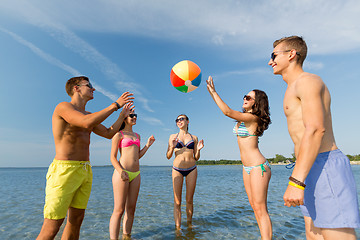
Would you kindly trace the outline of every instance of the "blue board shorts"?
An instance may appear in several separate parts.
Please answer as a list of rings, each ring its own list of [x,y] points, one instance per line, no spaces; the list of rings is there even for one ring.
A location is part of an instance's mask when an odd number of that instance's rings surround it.
[[[91,166],[88,161],[80,161],[58,160],[54,159],[48,170],[46,178],[47,179],[46,188],[46,193],[44,211],[44,218],[51,219],[61,219],[65,218],[69,207],[80,209],[86,209],[88,201],[90,196],[92,184],[92,178],[93,178]]]
[[[304,194],[304,205],[299,206],[304,216],[311,217],[314,223],[314,226],[320,228],[360,228],[360,218],[358,200],[355,180],[351,169],[350,160],[338,149],[332,151],[320,153],[317,157],[305,181],[306,186]]]

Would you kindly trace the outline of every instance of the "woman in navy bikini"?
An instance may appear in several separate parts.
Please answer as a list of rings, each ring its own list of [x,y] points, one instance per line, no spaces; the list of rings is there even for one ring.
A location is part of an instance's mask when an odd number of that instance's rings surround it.
[[[137,133],[133,132],[133,127],[136,123],[137,119],[137,115],[132,110],[125,119],[118,133],[116,133],[112,139],[111,156],[111,162],[115,169],[112,177],[114,197],[114,208],[113,213],[110,219],[109,229],[110,233],[110,239],[119,239],[120,225],[122,216],[125,210],[123,222],[123,239],[130,239],[131,231],[133,223],[136,204],[140,187],[140,179],[139,160],[146,152],[155,140],[154,136],[149,137],[145,146],[141,150],[140,145],[140,137]],[[117,157],[119,151],[121,156],[118,162]]]
[[[187,223],[190,228],[192,226],[193,206],[193,198],[195,190],[197,175],[196,161],[200,158],[200,151],[204,146],[204,141],[202,140],[198,141],[198,139],[195,135],[191,135],[188,131],[189,118],[184,114],[180,114],[175,121],[180,130],[179,133],[170,135],[168,147],[166,156],[169,160],[175,152],[175,158],[173,164],[172,176],[174,196],[174,216],[176,228],[180,230],[181,224],[181,196],[184,176],[186,179],[186,203]]]
[[[226,116],[236,120],[233,131],[236,136],[240,151],[241,159],[243,166],[243,179],[246,192],[250,203],[255,215],[261,234],[261,239],[272,239],[272,226],[267,207],[267,197],[268,187],[271,176],[270,164],[261,153],[258,147],[258,139],[268,127],[271,122],[270,118],[268,98],[264,91],[258,90],[254,90],[244,96],[243,112],[232,110],[219,96],[215,89],[211,75],[207,81],[207,88],[210,94],[220,109]]]

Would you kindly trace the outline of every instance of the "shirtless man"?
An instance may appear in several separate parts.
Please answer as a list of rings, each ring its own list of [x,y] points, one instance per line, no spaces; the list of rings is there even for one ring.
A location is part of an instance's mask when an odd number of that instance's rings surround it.
[[[296,163],[283,198],[285,207],[300,206],[304,216],[307,239],[351,239],[356,240],[354,228],[360,227],[360,220],[356,186],[348,158],[337,148],[333,133],[330,107],[331,97],[328,89],[320,77],[303,71],[302,66],[307,54],[307,47],[305,42],[301,37],[293,36],[276,40],[273,45],[274,49],[268,64],[273,68],[273,73],[282,76],[287,85],[287,89],[284,98],[283,106],[287,121],[289,134],[295,146]]]
[[[52,116],[52,122],[56,153],[55,158],[48,170],[47,176],[46,193],[44,211],[44,222],[40,233],[37,239],[54,239],[67,213],[68,215],[66,225],[62,235],[62,239],[79,239],[80,229],[84,217],[87,204],[90,195],[92,183],[92,171],[89,162],[89,154],[90,136],[91,132],[106,138],[111,139],[119,129],[126,115],[133,108],[132,104],[133,94],[126,92],[112,104],[99,112],[91,113],[85,110],[86,103],[93,98],[93,93],[95,90],[87,77],[82,76],[69,79],[66,84],[66,91],[71,98],[71,102],[62,102],[57,105]],[[101,124],[105,119],[124,105],[126,105],[113,125],[109,129]]]

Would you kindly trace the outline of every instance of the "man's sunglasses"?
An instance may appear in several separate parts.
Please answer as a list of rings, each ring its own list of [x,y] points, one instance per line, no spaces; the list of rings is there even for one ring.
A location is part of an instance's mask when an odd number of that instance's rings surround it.
[[[244,95],[243,99],[247,101],[254,100],[251,96],[247,95]]]
[[[174,121],[177,123],[180,121],[183,121],[187,118],[184,117],[180,117],[182,118],[178,118]]]
[[[129,114],[130,119],[131,118],[136,117],[137,119],[137,114]]]
[[[91,89],[93,89],[93,87],[91,83],[89,82],[88,84],[78,85],[76,86],[86,86],[90,88]]]
[[[277,56],[276,54],[275,56],[275,53],[284,52],[289,52],[292,50],[288,50],[284,51],[280,51],[272,52],[271,54],[271,58],[273,62]],[[301,55],[297,52],[296,51],[296,55],[300,55],[299,56]]]

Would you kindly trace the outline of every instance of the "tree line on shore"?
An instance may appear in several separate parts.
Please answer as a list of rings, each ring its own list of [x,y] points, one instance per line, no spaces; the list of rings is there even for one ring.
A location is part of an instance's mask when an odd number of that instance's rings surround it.
[[[241,160],[229,160],[222,159],[218,160],[199,160],[197,161],[197,165],[233,165],[242,164]],[[296,160],[295,155],[293,153],[291,158],[289,158],[279,154],[276,154],[274,158],[267,158],[268,162],[271,164],[288,164],[293,162]],[[347,155],[350,161],[360,161],[360,154],[356,155]]]

